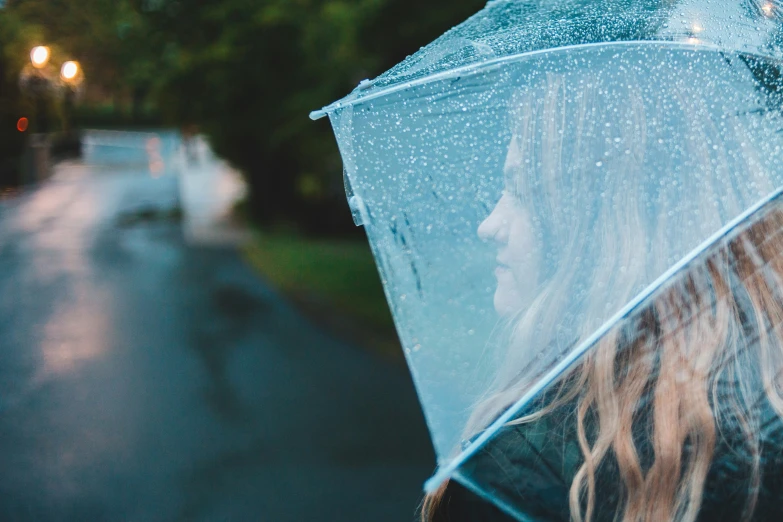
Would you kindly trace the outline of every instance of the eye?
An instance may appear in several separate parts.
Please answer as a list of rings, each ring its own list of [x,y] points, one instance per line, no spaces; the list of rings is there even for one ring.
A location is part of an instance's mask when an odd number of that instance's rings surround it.
[[[504,189],[501,195],[501,199],[507,206],[516,205],[518,198],[515,192],[511,189]]]
[[[503,194],[507,196],[510,201],[515,205],[522,205],[522,195],[518,187],[514,184],[508,186],[504,189]]]

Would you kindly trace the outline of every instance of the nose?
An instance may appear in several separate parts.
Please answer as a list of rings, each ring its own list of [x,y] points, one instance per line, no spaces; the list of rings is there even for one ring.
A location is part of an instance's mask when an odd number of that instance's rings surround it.
[[[490,214],[479,226],[477,230],[477,234],[482,241],[493,241],[501,243],[506,243],[508,232],[508,222],[506,214],[503,210],[504,206],[504,200],[507,196],[503,196]]]

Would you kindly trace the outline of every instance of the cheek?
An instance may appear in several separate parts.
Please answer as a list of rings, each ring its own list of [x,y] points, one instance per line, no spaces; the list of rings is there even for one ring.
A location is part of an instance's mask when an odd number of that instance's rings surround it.
[[[510,260],[510,264],[517,287],[526,294],[532,292],[539,279],[539,261],[540,251],[538,247],[535,233],[527,216],[519,216],[510,227],[509,233],[508,252]]]
[[[513,257],[519,262],[528,263],[535,257],[536,249],[534,232],[529,219],[524,214],[516,217],[509,228],[509,233],[508,248]]]

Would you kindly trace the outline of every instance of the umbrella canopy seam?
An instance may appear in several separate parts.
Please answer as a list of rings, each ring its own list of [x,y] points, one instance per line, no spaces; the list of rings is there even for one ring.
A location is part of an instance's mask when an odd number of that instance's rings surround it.
[[[752,54],[745,50],[725,47],[707,43],[678,42],[665,40],[635,40],[633,41],[599,42],[586,43],[524,52],[466,65],[457,68],[439,72],[420,78],[386,87],[374,92],[370,91],[365,87],[359,88],[340,100],[326,106],[319,110],[312,111],[308,116],[313,120],[318,120],[339,109],[384,97],[397,92],[456,76],[472,75],[487,69],[540,55],[550,55],[555,53],[600,47],[629,47],[653,44],[662,45],[669,48],[676,49],[723,52],[734,52]],[[757,55],[777,62],[778,58],[771,55]]]

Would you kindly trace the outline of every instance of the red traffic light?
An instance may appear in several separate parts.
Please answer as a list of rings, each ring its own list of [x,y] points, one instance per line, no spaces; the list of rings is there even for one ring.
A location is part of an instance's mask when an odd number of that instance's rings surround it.
[[[21,117],[17,122],[17,130],[20,132],[24,132],[27,130],[29,122],[27,117]]]

